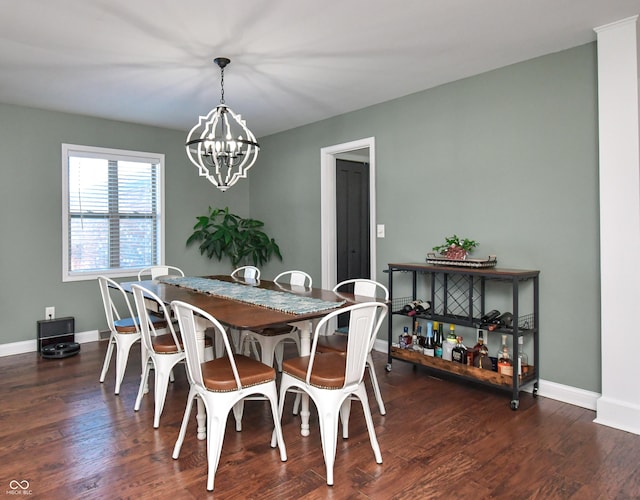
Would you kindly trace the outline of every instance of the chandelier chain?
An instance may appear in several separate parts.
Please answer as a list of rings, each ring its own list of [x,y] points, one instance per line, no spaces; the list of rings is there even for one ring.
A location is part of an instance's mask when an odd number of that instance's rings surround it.
[[[222,67],[221,70],[221,97],[220,102],[221,104],[225,104],[224,93],[224,67]]]

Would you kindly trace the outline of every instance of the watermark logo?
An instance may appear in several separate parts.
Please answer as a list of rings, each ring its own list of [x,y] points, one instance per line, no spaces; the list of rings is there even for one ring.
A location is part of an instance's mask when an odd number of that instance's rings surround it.
[[[31,495],[32,491],[30,488],[30,484],[28,480],[14,480],[9,481],[9,489],[5,491],[7,495]]]

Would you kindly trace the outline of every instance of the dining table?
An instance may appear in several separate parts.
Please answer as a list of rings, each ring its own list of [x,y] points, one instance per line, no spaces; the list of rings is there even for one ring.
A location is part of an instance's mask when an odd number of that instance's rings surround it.
[[[355,303],[372,301],[377,299],[324,289],[277,283],[273,281],[265,280],[238,279],[227,275],[213,275],[198,277],[160,277],[154,280],[124,282],[120,284],[126,292],[132,292],[131,285],[136,284],[153,292],[168,306],[173,301],[182,301],[197,307],[210,314],[228,329],[247,330],[258,333],[266,329],[288,325],[297,328],[300,333],[300,356],[310,355],[312,331],[318,320],[333,311]],[[301,435],[309,436],[309,398],[303,394],[300,407],[301,427]],[[212,324],[203,318],[196,318],[196,332],[201,356],[204,360],[204,344],[205,330]],[[202,402],[198,400],[198,410],[196,418],[198,424],[197,439],[206,439],[206,414]],[[222,342],[216,337],[216,356],[221,356]]]

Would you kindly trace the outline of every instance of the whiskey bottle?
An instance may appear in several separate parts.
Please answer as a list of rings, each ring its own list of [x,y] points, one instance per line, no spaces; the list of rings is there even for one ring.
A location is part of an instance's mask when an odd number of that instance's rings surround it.
[[[507,344],[507,335],[503,333],[502,338],[502,345],[498,351],[497,356],[497,363],[498,373],[509,376],[513,376],[513,364],[512,357]]]
[[[433,325],[430,321],[427,325],[427,333],[424,346],[423,353],[427,356],[434,357],[435,353],[435,346],[433,334]]]
[[[467,364],[467,349],[462,342],[463,338],[460,336],[458,336],[456,345],[452,348],[452,361],[458,363],[463,364]]]

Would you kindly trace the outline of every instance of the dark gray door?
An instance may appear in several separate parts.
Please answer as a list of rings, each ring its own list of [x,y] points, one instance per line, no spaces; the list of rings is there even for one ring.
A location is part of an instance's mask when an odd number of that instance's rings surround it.
[[[336,209],[337,219],[336,223],[337,233],[337,282],[355,278],[369,278],[370,274],[369,179],[369,165],[365,163],[336,159]]]

